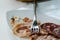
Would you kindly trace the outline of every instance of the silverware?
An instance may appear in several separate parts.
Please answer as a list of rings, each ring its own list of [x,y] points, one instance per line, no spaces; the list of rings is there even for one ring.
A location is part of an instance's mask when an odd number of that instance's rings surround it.
[[[31,29],[32,33],[38,33],[39,31],[39,27],[37,23],[37,15],[36,11],[37,7],[37,0],[34,0],[34,15],[33,26],[32,24]]]

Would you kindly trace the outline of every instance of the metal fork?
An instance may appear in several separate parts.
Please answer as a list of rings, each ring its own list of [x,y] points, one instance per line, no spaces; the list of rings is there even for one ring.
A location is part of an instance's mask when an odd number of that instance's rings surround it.
[[[33,23],[31,27],[32,34],[33,33],[38,33],[39,31],[39,27],[37,23],[37,16],[36,12],[37,6],[37,0],[34,0],[34,18]]]

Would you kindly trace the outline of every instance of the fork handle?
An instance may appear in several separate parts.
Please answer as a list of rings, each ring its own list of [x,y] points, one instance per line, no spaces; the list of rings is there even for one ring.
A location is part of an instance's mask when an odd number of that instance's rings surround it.
[[[34,0],[34,20],[37,20],[37,12],[36,14],[37,6],[37,0]]]

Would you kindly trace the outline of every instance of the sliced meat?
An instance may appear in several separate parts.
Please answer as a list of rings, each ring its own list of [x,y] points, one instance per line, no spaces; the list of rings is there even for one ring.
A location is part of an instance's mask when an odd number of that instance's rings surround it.
[[[47,39],[47,35],[44,36],[42,35],[38,37],[37,40],[46,40]]]
[[[31,31],[29,29],[30,26],[25,26],[25,24],[18,24],[13,28],[12,32],[13,30],[13,33],[19,37],[29,37],[30,34],[31,36]]]
[[[60,27],[56,28],[52,31],[54,32],[56,36],[60,37]]]
[[[60,40],[60,39],[58,39],[50,35],[43,35],[42,37],[42,35],[38,37],[37,40]]]
[[[30,35],[30,40],[36,40],[38,37],[39,36],[35,33],[34,33]]]
[[[10,23],[12,26],[13,28],[16,24],[20,23],[23,23],[23,20],[17,16],[15,16],[11,18]]]
[[[22,20],[25,22],[31,22],[34,21],[26,17]]]
[[[45,32],[47,32],[54,35],[55,36],[60,37],[60,25],[59,25],[52,23],[45,23],[41,25],[41,28],[45,30],[47,31]]]
[[[40,33],[44,35],[48,35],[48,32],[46,30],[42,29],[40,29]]]

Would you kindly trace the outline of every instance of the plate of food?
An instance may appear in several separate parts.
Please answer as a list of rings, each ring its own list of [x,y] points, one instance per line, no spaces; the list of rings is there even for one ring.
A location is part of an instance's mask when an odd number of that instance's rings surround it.
[[[32,19],[33,19],[33,14],[34,12],[33,12],[33,9],[31,9],[29,10],[28,8],[20,8],[12,11],[10,11],[7,13],[7,20],[10,27],[10,33],[9,34],[12,40],[17,40],[18,39],[18,40],[25,40],[25,39],[27,40],[28,38],[26,39],[26,36],[27,34],[24,33],[24,34],[19,35],[21,36],[15,39],[14,39],[14,37],[17,37],[15,36],[13,37],[15,31],[14,30],[15,30],[15,27],[14,26],[15,26],[15,23],[17,23],[18,25],[21,24],[21,25],[24,25],[25,24],[25,21],[26,21],[26,24],[28,24],[28,26],[31,25],[32,22]],[[13,23],[13,20],[17,20]],[[14,32],[12,32],[12,28]],[[26,20],[28,20],[28,22]],[[23,39],[22,37],[24,37]],[[17,12],[19,12],[17,13]],[[21,37],[21,39],[20,38]],[[16,18],[16,19],[15,18]],[[23,31],[23,30],[22,30]],[[17,33],[17,32],[16,32]],[[18,36],[18,35],[17,35]],[[25,39],[24,38],[25,38]]]
[[[8,34],[9,34],[11,40],[60,40],[60,20],[58,19],[54,18],[58,16],[55,16],[55,14],[52,14],[58,11],[53,12],[51,12],[57,9],[54,8],[55,6],[54,7],[51,7],[52,9],[44,9],[45,7],[49,7],[49,5],[43,6],[43,5],[41,5],[42,6],[42,10],[39,9],[37,10],[37,22],[40,29],[40,32],[39,33],[34,33],[32,34],[31,31],[29,29],[31,27],[33,21],[33,17],[34,17],[34,10],[30,8],[23,8],[23,9],[12,10],[12,11],[7,12],[7,21],[10,29],[8,29],[9,31],[8,31]],[[46,14],[50,12],[51,14],[49,15],[49,14]],[[55,17],[49,16],[52,15],[55,16]],[[48,10],[48,12],[46,12]],[[42,12],[42,11],[44,11]],[[51,5],[50,5],[51,6]],[[39,8],[39,7],[38,8]],[[44,9],[44,10],[43,9]],[[54,9],[54,10],[53,9]],[[51,10],[52,10],[52,11]]]

